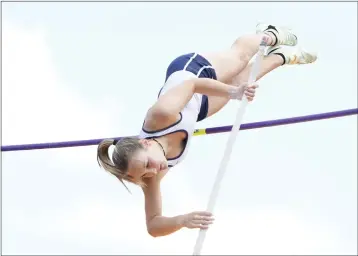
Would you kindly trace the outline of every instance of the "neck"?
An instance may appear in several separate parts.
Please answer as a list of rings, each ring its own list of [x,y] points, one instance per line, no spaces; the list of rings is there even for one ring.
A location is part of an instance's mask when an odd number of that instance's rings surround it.
[[[163,152],[164,156],[166,156],[167,148],[165,147],[166,145],[162,142],[164,141],[162,141],[157,138],[152,138],[153,141],[155,141]]]

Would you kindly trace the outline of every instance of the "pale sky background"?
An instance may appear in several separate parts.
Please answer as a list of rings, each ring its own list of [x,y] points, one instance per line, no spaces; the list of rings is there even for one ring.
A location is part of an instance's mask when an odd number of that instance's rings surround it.
[[[89,139],[138,134],[148,107],[153,103],[164,80],[167,66],[171,60],[181,54],[196,51],[209,51],[229,47],[237,36],[254,32],[258,20],[296,29],[300,46],[318,51],[319,59],[314,65],[281,67],[261,80],[256,99],[247,109],[243,123],[347,109],[357,107],[357,3],[70,3],[2,3],[3,26],[2,43],[2,145]],[[357,115],[343,118],[241,132],[237,140],[215,210],[216,222],[208,232],[202,254],[356,254],[357,247]],[[146,233],[142,191],[131,184],[132,195],[128,194],[119,181],[98,167],[96,160],[96,146],[2,153],[2,254],[192,254],[198,231],[184,229],[170,236],[154,239]],[[170,216],[205,209],[229,134],[194,137],[187,159],[168,173],[162,184],[164,214]],[[198,124],[199,128],[233,124],[238,103],[232,101],[221,113]]]

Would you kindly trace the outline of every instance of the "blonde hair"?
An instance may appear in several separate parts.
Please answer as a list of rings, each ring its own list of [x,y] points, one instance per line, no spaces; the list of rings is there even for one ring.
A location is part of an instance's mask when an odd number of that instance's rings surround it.
[[[144,148],[137,138],[132,137],[128,137],[120,140],[118,142],[112,139],[106,139],[100,142],[97,149],[97,159],[99,166],[119,179],[126,189],[130,192],[124,181],[130,182],[140,186],[145,184],[141,181],[134,181],[127,175],[128,171],[128,167],[129,161],[134,154],[139,150]],[[112,160],[110,159],[108,151],[111,145],[114,145],[115,147],[112,154]]]

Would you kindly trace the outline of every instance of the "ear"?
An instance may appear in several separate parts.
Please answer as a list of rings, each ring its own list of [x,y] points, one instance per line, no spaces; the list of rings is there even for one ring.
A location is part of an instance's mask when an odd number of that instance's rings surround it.
[[[151,144],[151,142],[149,140],[145,139],[140,139],[139,141],[144,147],[145,148],[149,147]]]

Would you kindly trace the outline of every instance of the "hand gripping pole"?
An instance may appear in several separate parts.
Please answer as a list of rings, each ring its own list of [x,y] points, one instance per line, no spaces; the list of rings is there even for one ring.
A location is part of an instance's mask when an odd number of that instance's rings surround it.
[[[213,213],[214,208],[219,191],[222,180],[225,174],[232,150],[234,144],[241,125],[246,108],[248,104],[248,101],[245,94],[239,107],[236,115],[236,119],[231,132],[229,136],[224,154],[213,186],[207,207],[207,211]],[[265,48],[267,46],[267,42],[266,38],[263,38],[260,44],[258,53],[255,58],[249,78],[248,85],[250,85],[255,82],[260,68],[261,61],[263,57]],[[200,255],[206,235],[208,229],[200,229],[196,242],[193,255]]]

